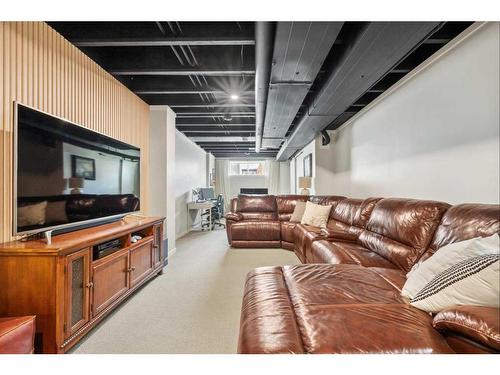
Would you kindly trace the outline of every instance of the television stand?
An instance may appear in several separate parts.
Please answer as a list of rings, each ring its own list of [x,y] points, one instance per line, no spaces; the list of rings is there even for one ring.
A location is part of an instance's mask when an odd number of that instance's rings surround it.
[[[0,316],[13,316],[36,315],[35,353],[65,353],[92,329],[108,314],[146,282],[162,272],[167,258],[166,249],[162,247],[164,217],[140,217],[130,215],[114,222],[57,235],[49,241],[39,238],[0,244]],[[133,235],[138,241],[132,243]]]

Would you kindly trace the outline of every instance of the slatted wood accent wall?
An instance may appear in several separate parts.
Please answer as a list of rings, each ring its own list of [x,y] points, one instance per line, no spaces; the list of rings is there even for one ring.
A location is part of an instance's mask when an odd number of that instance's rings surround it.
[[[149,106],[44,22],[0,22],[0,208],[0,242],[12,240],[12,192],[13,150],[12,146],[14,118],[13,112],[14,100],[63,118],[131,144],[141,147],[141,204],[143,212],[147,212],[149,137]]]

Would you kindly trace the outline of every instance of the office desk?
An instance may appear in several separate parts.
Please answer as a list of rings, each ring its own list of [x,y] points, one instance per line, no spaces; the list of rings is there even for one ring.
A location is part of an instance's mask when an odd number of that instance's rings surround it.
[[[211,232],[212,228],[212,217],[211,208],[215,206],[215,201],[204,201],[202,202],[191,202],[187,204],[187,228],[188,232],[192,230],[192,224],[190,212],[193,211],[199,211],[204,212],[203,211],[208,209],[209,211],[209,229]]]

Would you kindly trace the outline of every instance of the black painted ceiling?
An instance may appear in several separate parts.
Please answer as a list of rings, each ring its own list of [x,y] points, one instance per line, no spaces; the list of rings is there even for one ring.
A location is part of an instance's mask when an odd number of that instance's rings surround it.
[[[255,154],[255,96],[254,89],[255,67],[254,22],[165,22],[48,22],[51,26],[150,105],[169,105],[177,114],[177,128],[206,150],[217,156],[253,156],[276,157],[280,147],[263,149],[259,154]],[[446,22],[393,69],[381,77],[378,83],[355,101],[350,108],[326,128],[333,129],[341,125],[468,26],[470,22]],[[335,54],[349,49],[349,35],[359,28],[360,23],[346,22],[317,75],[287,132],[287,136],[292,132],[305,107],[331,70],[335,68]]]

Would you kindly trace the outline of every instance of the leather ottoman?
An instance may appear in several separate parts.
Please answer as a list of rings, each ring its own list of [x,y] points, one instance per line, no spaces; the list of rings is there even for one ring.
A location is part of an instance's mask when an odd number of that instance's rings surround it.
[[[34,316],[27,316],[23,317],[14,317],[0,318],[0,354],[32,354],[34,350],[35,318]]]

